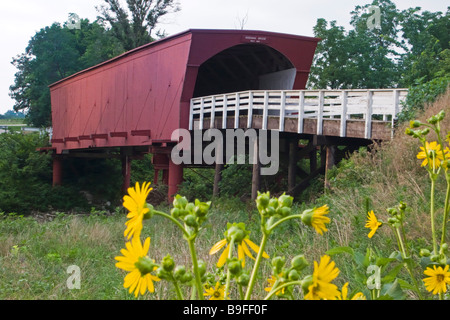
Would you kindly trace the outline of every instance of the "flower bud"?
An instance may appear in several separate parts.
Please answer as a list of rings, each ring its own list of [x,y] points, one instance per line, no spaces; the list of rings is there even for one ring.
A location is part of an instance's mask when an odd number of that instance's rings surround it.
[[[445,116],[445,112],[446,111],[442,110],[436,115],[438,119],[438,121],[442,121],[444,118]]]
[[[154,207],[150,204],[146,203],[145,206],[145,207],[149,209],[150,210],[143,215],[143,219],[146,220],[150,219],[153,215],[153,213]]]
[[[272,264],[272,268],[274,272],[274,273],[278,274],[280,273],[282,269],[285,264],[285,257],[281,257],[277,256],[273,258],[271,262]]]
[[[420,121],[416,120],[411,120],[410,123],[410,128],[417,128],[421,126],[422,125]]]
[[[433,125],[437,123],[439,120],[437,116],[434,116],[430,117],[428,120],[427,118],[427,122]]]
[[[293,202],[293,198],[294,197],[283,194],[278,198],[278,202],[279,206],[284,207],[291,207]]]
[[[295,256],[291,261],[291,267],[296,270],[299,271],[300,271],[309,265],[309,264],[304,256],[305,255],[297,255],[299,256]]]
[[[180,195],[176,195],[173,201],[173,206],[180,209],[184,209],[188,202],[188,200],[184,197]]]
[[[266,209],[266,215],[270,217],[271,216],[275,215],[276,213],[276,209],[274,207],[268,206]]]
[[[273,198],[271,199],[270,199],[269,203],[269,207],[271,207],[275,209],[278,207],[278,199],[274,198]]]
[[[447,243],[443,243],[440,248],[440,253],[444,254],[445,253],[448,251],[448,245]]]
[[[288,277],[289,281],[296,281],[300,279],[300,276],[298,272],[296,271],[298,270],[292,269],[289,273]]]
[[[312,226],[312,219],[314,212],[314,210],[312,209],[306,209],[301,215],[301,219],[304,224],[308,226]]]
[[[405,134],[410,136],[414,136],[415,132],[416,131],[409,129],[411,128],[406,128],[405,130]]]
[[[236,276],[240,274],[242,271],[242,265],[241,261],[236,258],[231,258],[233,259],[229,259],[227,264],[228,268],[228,269],[231,273],[232,274]]]
[[[427,135],[430,131],[430,128],[425,128],[421,130],[420,129],[420,134],[424,135],[423,136]]]
[[[166,280],[169,279],[169,273],[162,268],[163,267],[158,267],[156,271],[156,275],[158,278]]]
[[[193,277],[192,273],[188,272],[186,272],[180,279],[181,282],[184,283],[190,282],[193,278]]]
[[[203,217],[207,214],[210,207],[211,202],[200,202],[200,201],[196,199],[195,202],[194,212],[197,217]]]
[[[174,271],[174,275],[175,279],[180,280],[182,276],[186,273],[186,269],[185,266],[177,266]]]
[[[171,213],[172,217],[175,217],[173,218],[178,219],[180,216],[181,210],[179,208],[175,207],[176,208],[171,209]]]
[[[161,265],[164,270],[168,272],[172,272],[175,266],[175,265],[174,261],[170,255],[168,255],[163,258]]]
[[[242,286],[247,286],[249,282],[250,278],[248,274],[246,273],[242,273],[237,279],[237,283]]]
[[[195,204],[190,202],[186,204],[185,209],[186,211],[187,209],[188,214],[191,213],[193,213],[194,212]]]
[[[429,257],[431,253],[430,252],[429,250],[425,249],[421,249],[419,254],[421,255],[419,256],[425,257]]]
[[[403,211],[404,210],[405,210],[407,206],[406,203],[405,203],[401,201],[399,204],[399,209]]]
[[[439,255],[434,254],[430,256],[430,260],[433,262],[437,262],[439,259]]]
[[[270,194],[269,192],[263,193],[259,193],[259,191],[258,190],[258,195],[256,199],[256,201],[257,205],[264,209],[269,205],[270,198]]]
[[[147,257],[141,257],[137,260],[139,261],[135,263],[135,265],[139,271],[140,271],[141,275],[145,275],[153,271],[155,267],[155,265],[151,259]]]
[[[309,292],[309,286],[313,284],[313,276],[311,275],[307,275],[301,282],[301,286],[303,291],[305,295]]]
[[[229,225],[226,234],[227,239],[231,240],[232,238],[237,243],[241,243],[247,235],[245,231],[245,224],[241,223],[234,223],[231,225]]]
[[[198,269],[200,276],[203,276],[206,272],[206,263],[202,260],[198,260]]]
[[[276,213],[282,217],[286,217],[286,216],[290,215],[291,211],[291,208],[289,207],[279,207],[276,209]]]
[[[185,222],[187,226],[194,227],[196,227],[198,225],[196,219],[196,218],[193,214],[189,214],[184,218],[184,222]]]

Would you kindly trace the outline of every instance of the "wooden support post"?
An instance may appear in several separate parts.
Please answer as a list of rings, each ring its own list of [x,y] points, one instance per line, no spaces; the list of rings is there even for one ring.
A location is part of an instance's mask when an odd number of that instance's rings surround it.
[[[172,203],[175,195],[177,194],[178,190],[178,186],[182,183],[183,179],[183,165],[181,164],[178,165],[174,163],[170,157],[169,161],[168,180],[168,197],[169,203]]]
[[[310,173],[314,172],[317,168],[317,149],[315,147],[310,151],[309,155],[310,163]]]
[[[159,175],[159,169],[154,169],[154,179],[153,183],[154,185],[158,185]]]
[[[336,152],[337,148],[336,145],[328,145],[325,147],[326,151],[326,155],[325,174],[325,188],[329,188],[330,187],[329,182],[327,177],[328,175],[328,170],[332,168],[336,163]]]
[[[62,184],[62,158],[58,156],[53,156],[53,186],[57,186]]]
[[[224,167],[224,164],[218,163],[216,163],[215,168],[214,184],[213,189],[213,196],[215,197],[219,196],[220,192],[219,184],[222,178],[222,171]]]
[[[257,198],[257,192],[259,191],[260,187],[260,169],[259,148],[258,144],[259,142],[259,137],[257,137],[254,141],[254,156],[255,154],[254,160],[252,176],[252,186],[251,199],[254,200]]]
[[[131,161],[129,156],[128,155],[126,155],[121,158],[122,163],[122,175],[123,179],[122,188],[122,194],[126,194],[129,187],[130,187],[131,167]]]
[[[296,183],[297,162],[298,146],[298,141],[295,137],[294,139],[290,139],[289,144],[289,152],[288,173],[288,189],[292,189],[295,187]]]

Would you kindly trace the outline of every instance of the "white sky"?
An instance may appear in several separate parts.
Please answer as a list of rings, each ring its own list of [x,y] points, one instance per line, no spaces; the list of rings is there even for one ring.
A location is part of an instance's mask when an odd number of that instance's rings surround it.
[[[318,18],[324,18],[329,21],[336,20],[338,24],[348,29],[350,17],[350,13],[356,5],[362,5],[372,2],[370,0],[231,0],[179,0],[181,7],[181,11],[164,19],[164,23],[158,26],[170,35],[192,28],[219,29],[239,29],[241,20],[247,15],[245,30],[260,30],[310,36],[314,35],[312,30]],[[0,53],[0,115],[13,108],[14,102],[9,96],[9,86],[14,83],[15,68],[11,63],[13,57],[24,52],[30,38],[43,27],[49,26],[54,22],[62,23],[67,20],[70,12],[76,13],[82,18],[87,18],[91,21],[95,20],[97,13],[95,7],[102,4],[104,0],[0,0],[0,38],[3,44]],[[399,10],[418,6],[425,10],[445,12],[450,1],[442,0],[394,0]]]

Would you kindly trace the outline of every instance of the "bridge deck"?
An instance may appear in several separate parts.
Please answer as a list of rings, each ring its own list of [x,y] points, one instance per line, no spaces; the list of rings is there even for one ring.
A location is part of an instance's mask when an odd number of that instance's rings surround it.
[[[191,100],[189,126],[189,130],[202,130],[211,128],[224,129],[250,128],[268,130],[276,130],[301,134],[312,134],[345,137],[386,140],[392,137],[393,124],[407,94],[407,89],[370,89],[365,90],[263,90],[238,92],[194,98]]]

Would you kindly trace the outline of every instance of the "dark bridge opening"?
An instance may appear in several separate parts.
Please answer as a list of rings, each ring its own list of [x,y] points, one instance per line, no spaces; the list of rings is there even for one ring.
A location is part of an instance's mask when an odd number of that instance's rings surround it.
[[[289,90],[293,87],[296,71],[293,65],[283,54],[268,46],[259,44],[243,44],[231,47],[217,54],[202,64],[199,68],[197,79],[194,91],[194,97],[249,90],[261,90],[278,89]]]

